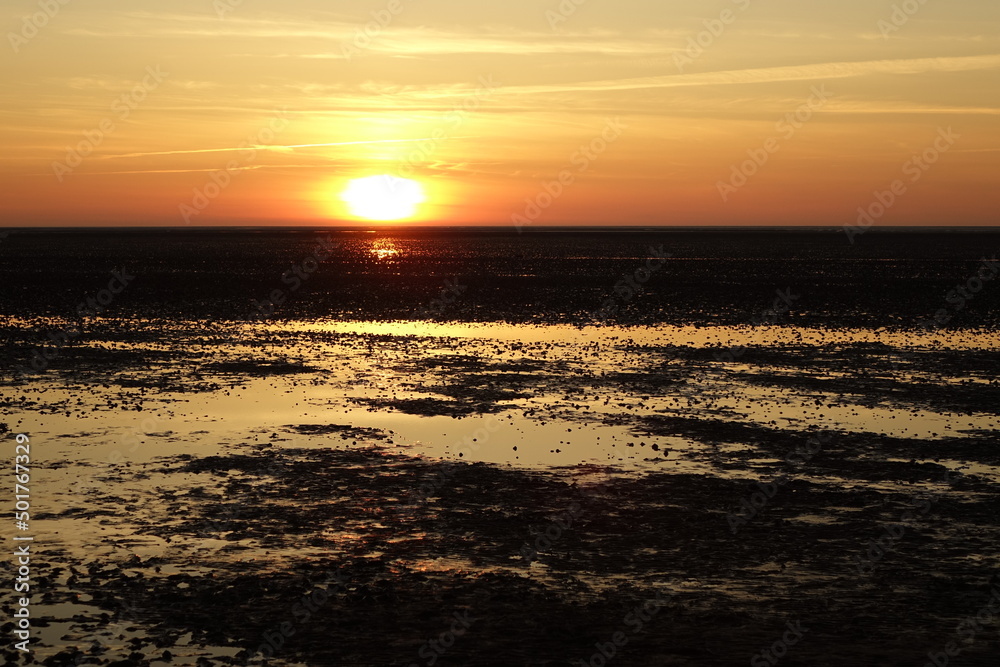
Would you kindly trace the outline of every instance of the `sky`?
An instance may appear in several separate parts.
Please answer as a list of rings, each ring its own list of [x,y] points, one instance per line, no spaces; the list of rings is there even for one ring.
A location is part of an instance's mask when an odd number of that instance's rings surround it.
[[[0,48],[1,226],[353,225],[387,213],[403,216],[391,224],[592,225],[996,225],[1000,191],[1000,3],[971,0],[509,0],[499,3],[444,0],[208,0],[0,0]]]

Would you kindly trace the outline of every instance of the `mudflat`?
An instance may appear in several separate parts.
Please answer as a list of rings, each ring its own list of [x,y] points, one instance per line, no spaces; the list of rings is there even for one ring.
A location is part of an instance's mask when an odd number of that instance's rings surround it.
[[[0,246],[3,436],[25,435],[31,446],[31,610],[37,660],[49,665],[839,665],[996,664],[1000,607],[1000,440],[998,430],[1000,287],[991,276],[1000,233],[873,231],[850,241],[838,231],[304,230],[127,230],[13,232]],[[23,655],[5,644],[5,661],[23,665]],[[16,602],[4,596],[8,619]]]

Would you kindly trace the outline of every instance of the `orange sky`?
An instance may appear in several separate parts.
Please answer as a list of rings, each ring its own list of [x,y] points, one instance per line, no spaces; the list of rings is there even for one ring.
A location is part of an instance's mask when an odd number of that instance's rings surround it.
[[[426,224],[607,224],[638,225],[851,224],[896,184],[898,191],[877,224],[997,224],[1000,125],[1000,4],[971,0],[926,3],[873,0],[738,0],[700,1],[514,0],[482,6],[443,0],[283,0],[173,0],[168,7],[148,0],[39,0],[4,4],[3,97],[0,225],[219,225],[357,223],[341,195],[352,179],[381,174],[413,178],[427,196],[410,221]]]

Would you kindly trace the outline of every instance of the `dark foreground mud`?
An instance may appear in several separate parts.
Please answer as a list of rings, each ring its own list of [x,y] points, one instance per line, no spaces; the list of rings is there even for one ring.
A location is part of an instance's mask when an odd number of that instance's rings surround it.
[[[168,459],[142,468],[116,467],[106,481],[146,478],[142,490],[92,495],[86,507],[138,536],[154,536],[176,546],[170,557],[136,557],[124,545],[116,559],[90,561],[70,551],[44,553],[39,578],[47,605],[75,602],[83,595],[90,610],[67,619],[63,653],[44,664],[67,665],[76,650],[89,654],[90,664],[144,665],[170,654],[176,664],[197,664],[243,664],[273,655],[273,664],[342,665],[432,664],[447,665],[577,665],[621,633],[615,660],[628,665],[741,665],[782,637],[790,623],[804,634],[781,662],[787,665],[921,665],[929,652],[957,640],[956,629],[991,601],[1000,509],[996,485],[933,465],[899,466],[896,475],[914,483],[911,493],[885,493],[864,484],[839,489],[792,479],[778,488],[762,513],[740,525],[726,518],[762,488],[752,483],[679,474],[620,477],[604,471],[534,473],[475,464],[424,461],[372,447],[344,451],[255,448],[241,453]],[[1000,647],[993,624],[962,644],[962,665],[993,665]],[[139,629],[123,658],[123,629]],[[185,476],[193,474],[206,483],[186,488]],[[887,551],[881,558],[868,542],[881,540]]]

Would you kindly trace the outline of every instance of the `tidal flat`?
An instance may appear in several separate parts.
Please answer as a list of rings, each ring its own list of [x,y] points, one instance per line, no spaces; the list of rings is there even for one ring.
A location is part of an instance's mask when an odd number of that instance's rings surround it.
[[[2,248],[4,358],[0,426],[5,437],[26,433],[32,446],[32,657],[4,645],[7,664],[194,665],[922,665],[951,645],[956,664],[995,665],[1000,531],[999,297],[987,284],[944,326],[924,326],[1000,235],[865,236],[854,249],[840,235],[693,234],[341,234],[340,249],[268,315],[253,312],[324,233],[169,233],[11,234]],[[75,305],[104,288],[114,267],[136,276],[100,313],[80,316]],[[660,243],[674,255],[637,290],[615,289]],[[786,311],[769,313],[778,290],[797,295]],[[467,287],[444,304],[446,279]],[[15,601],[5,594],[2,608],[9,622]],[[618,307],[594,319],[611,297]]]

